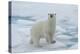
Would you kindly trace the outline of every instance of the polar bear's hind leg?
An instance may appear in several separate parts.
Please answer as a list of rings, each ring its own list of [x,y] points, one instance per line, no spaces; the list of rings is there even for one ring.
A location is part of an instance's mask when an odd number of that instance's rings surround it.
[[[39,45],[40,41],[40,36],[36,36],[36,37],[32,39],[34,47],[35,46],[36,47],[40,47],[40,43]]]
[[[33,44],[33,41],[31,37],[30,42],[30,44]]]

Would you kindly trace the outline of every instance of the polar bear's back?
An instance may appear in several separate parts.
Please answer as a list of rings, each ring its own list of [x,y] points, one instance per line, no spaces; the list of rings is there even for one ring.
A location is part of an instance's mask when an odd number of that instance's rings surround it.
[[[38,22],[32,26],[31,34],[33,35],[37,35],[38,33],[38,35],[43,33],[45,27],[47,27],[47,21],[40,21]]]

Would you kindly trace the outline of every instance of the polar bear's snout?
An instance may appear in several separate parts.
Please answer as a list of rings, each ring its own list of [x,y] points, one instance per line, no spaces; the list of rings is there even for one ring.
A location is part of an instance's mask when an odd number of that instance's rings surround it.
[[[51,13],[50,17],[52,18],[53,16]]]

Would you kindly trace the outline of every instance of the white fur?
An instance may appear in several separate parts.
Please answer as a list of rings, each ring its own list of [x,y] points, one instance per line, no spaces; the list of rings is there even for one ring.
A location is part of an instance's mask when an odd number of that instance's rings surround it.
[[[54,17],[52,18],[51,19],[49,14],[48,16],[48,20],[46,21],[41,21],[32,26],[31,35],[31,44],[32,42],[35,47],[39,47],[40,46],[39,42],[42,37],[44,37],[49,44],[53,41],[53,37],[55,33],[56,25],[56,15],[54,14],[53,13]]]

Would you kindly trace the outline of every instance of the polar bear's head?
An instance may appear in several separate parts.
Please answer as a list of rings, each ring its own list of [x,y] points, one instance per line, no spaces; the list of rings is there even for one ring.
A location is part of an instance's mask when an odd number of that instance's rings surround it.
[[[51,21],[55,20],[56,17],[56,13],[48,13],[48,20]]]
[[[48,13],[48,18],[54,18],[56,15],[56,13],[51,14],[53,13]]]

